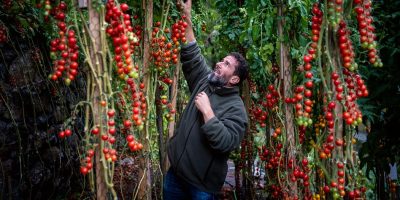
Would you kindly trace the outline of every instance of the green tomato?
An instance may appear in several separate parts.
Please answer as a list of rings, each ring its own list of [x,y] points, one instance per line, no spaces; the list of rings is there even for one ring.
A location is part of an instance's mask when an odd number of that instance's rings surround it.
[[[358,64],[354,62],[354,64],[353,62],[351,66],[354,67],[355,70],[359,69],[358,68]]]
[[[367,43],[369,42],[363,42],[361,45],[361,46],[363,49],[367,49],[369,44]]]
[[[139,75],[138,74],[136,71],[132,71],[129,73],[129,77],[136,79],[137,79]]]
[[[301,126],[304,124],[304,121],[300,118],[297,119],[297,123],[300,127]]]
[[[340,196],[338,192],[334,192],[333,195],[333,199],[335,199],[335,200],[340,198]]]
[[[368,49],[371,50],[376,48],[376,42],[375,41],[373,42],[372,43],[368,45]]]
[[[144,125],[142,124],[138,126],[138,130],[140,130],[140,131],[144,129]]]
[[[71,83],[71,79],[68,78],[64,80],[65,83],[68,87]]]
[[[57,56],[55,52],[51,52],[50,54],[50,58],[53,60],[57,59]]]

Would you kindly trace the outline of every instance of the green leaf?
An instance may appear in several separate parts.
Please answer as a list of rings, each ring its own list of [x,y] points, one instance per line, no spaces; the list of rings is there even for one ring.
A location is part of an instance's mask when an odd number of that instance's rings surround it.
[[[274,18],[270,17],[266,17],[263,25],[266,35],[267,39],[273,35],[275,30],[272,29],[273,23]]]
[[[271,72],[272,68],[272,64],[271,60],[266,60],[266,63],[264,64],[265,68],[266,73],[267,72]]]
[[[260,27],[258,25],[254,25],[256,26],[253,26],[251,33],[252,31],[252,37],[253,41],[256,41],[257,39],[260,35],[259,36],[260,32]]]
[[[261,0],[261,6],[264,6],[262,7],[266,6],[266,2],[263,0]]]
[[[291,57],[294,58],[300,58],[302,55],[300,51],[299,50],[295,48],[291,48],[290,51]]]
[[[229,39],[234,40],[235,38],[235,34],[233,33],[229,33],[228,35]]]
[[[274,47],[271,43],[267,43],[269,44],[265,44],[261,49],[263,54],[264,53],[270,55],[274,52]]]
[[[246,36],[247,35],[242,33],[239,37],[239,43],[243,44]]]

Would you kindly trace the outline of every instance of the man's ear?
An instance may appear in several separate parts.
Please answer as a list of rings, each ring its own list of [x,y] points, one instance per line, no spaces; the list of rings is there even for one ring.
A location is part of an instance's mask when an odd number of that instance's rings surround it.
[[[233,75],[229,81],[229,82],[231,85],[235,85],[239,83],[240,81],[240,80],[239,76],[235,75]]]

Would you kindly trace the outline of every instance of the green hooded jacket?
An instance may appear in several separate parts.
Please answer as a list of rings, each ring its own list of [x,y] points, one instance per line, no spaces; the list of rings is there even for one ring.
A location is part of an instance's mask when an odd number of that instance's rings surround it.
[[[181,49],[181,58],[183,73],[188,84],[191,95],[189,102],[186,106],[173,137],[169,140],[167,148],[169,158],[172,168],[177,176],[181,178],[200,190],[212,193],[216,193],[220,191],[226,178],[227,170],[227,161],[230,152],[239,147],[240,143],[244,136],[248,122],[247,114],[237,86],[230,88],[214,88],[208,84],[208,75],[213,72],[207,65],[199,47],[195,42],[186,46]],[[196,107],[194,101],[194,97],[204,90],[209,98],[215,116],[205,123],[202,114]]]

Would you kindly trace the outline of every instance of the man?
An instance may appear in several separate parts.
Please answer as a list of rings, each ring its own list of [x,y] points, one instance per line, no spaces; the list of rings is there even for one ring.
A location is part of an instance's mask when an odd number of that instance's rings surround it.
[[[227,161],[230,152],[239,146],[244,136],[248,121],[246,111],[242,100],[239,94],[239,85],[246,77],[248,72],[246,60],[238,53],[231,53],[216,64],[214,71],[209,69],[196,43],[191,22],[191,0],[188,0],[184,5],[183,14],[187,16],[186,20],[188,24],[185,35],[189,44],[182,47],[181,52],[181,59],[183,72],[191,93],[190,100],[183,113],[179,124],[174,135],[170,140],[167,147],[168,154],[171,166],[165,178],[163,192],[164,200],[195,199],[217,199],[216,193],[221,190],[227,174]]]

